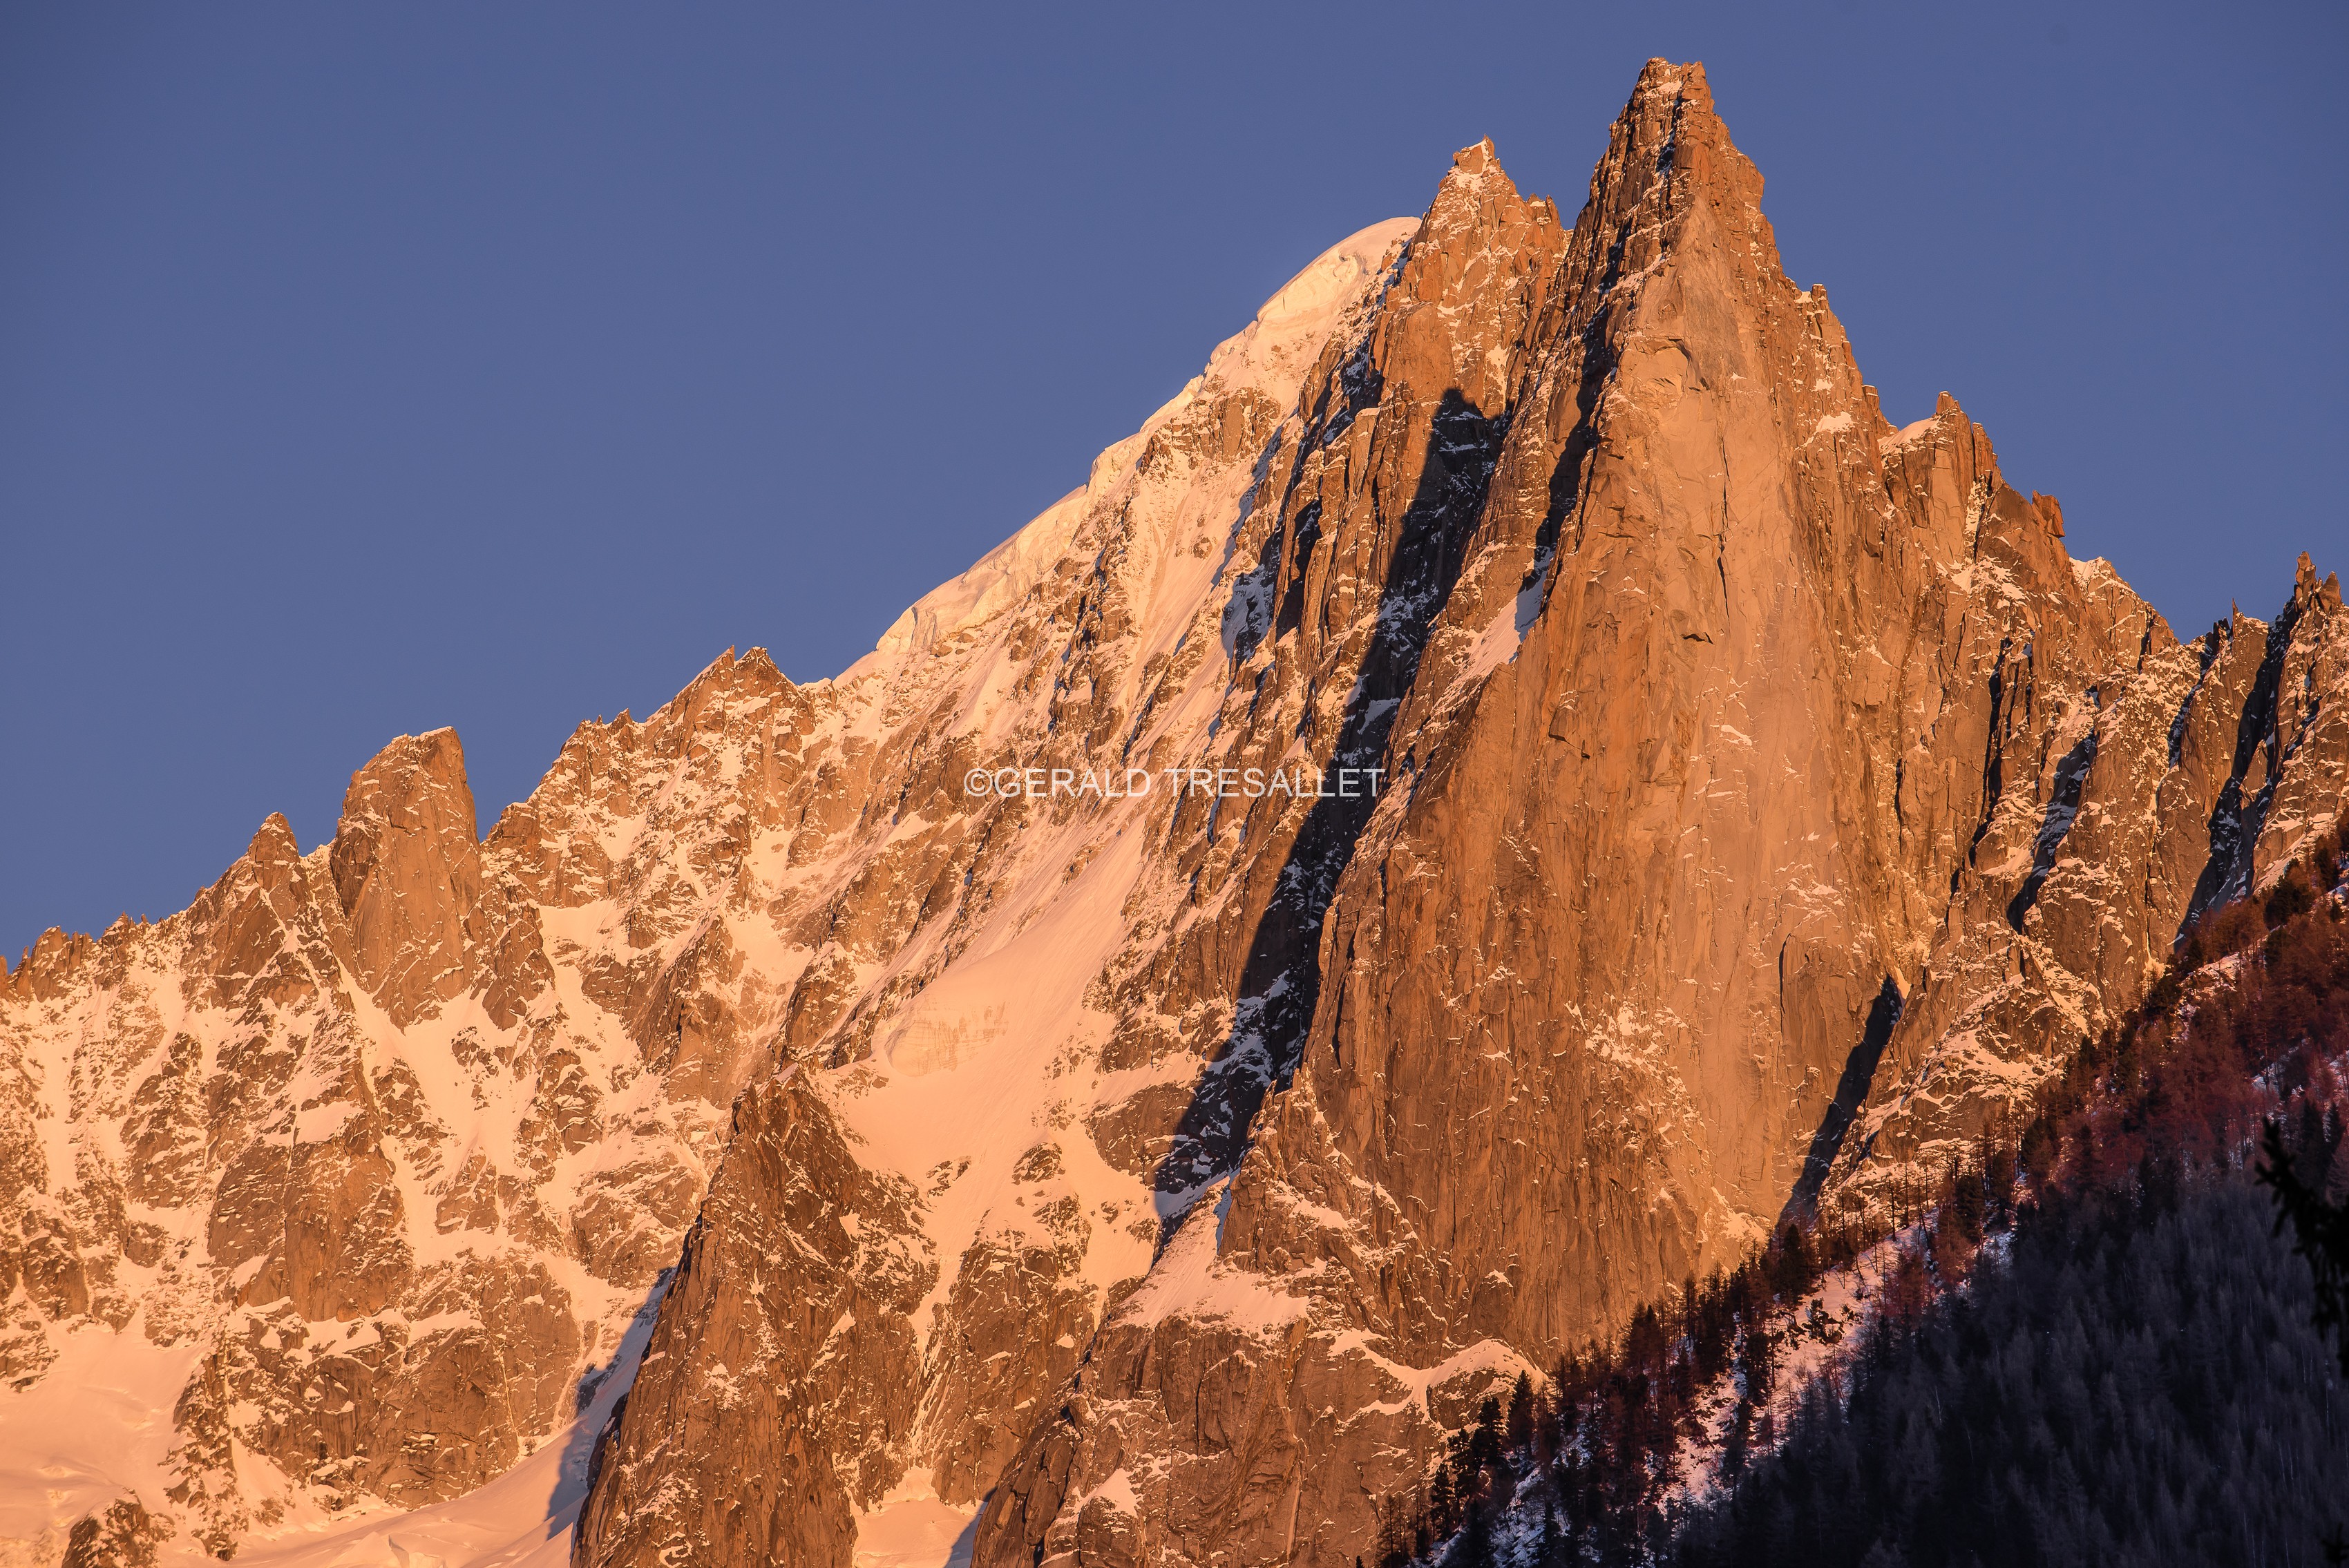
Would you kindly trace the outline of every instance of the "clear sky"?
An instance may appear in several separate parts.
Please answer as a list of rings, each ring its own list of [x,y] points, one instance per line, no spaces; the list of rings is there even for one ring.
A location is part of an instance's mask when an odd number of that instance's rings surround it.
[[[2106,554],[2189,635],[2230,608],[2273,614],[2299,549],[2349,569],[2341,479],[2349,219],[2341,5],[1768,5],[855,7],[533,5],[9,5],[0,21],[0,946],[181,908],[280,810],[307,847],[329,836],[348,776],[390,737],[453,723],[463,738],[483,825],[530,789],[577,720],[657,707],[727,645],[765,645],[796,679],[845,666],[909,603],[1076,483],[1293,270],[1354,228],[1423,210],[1454,149],[1489,134],[1519,185],[1578,209],[1609,122],[1648,56],[1703,59],[1731,130],[1769,180],[1765,204],[1796,281],[1824,283],[1893,419],[1921,418],[1945,387],[1990,429],[2013,482],[2060,495],[2075,555]]]

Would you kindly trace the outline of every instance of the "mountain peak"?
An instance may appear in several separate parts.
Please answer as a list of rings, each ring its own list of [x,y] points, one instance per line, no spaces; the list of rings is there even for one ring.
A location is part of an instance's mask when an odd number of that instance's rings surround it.
[[[1586,206],[1577,223],[1578,242],[1586,250],[1585,268],[1594,276],[1634,275],[1653,263],[1676,223],[1698,207],[1710,207],[1722,228],[1751,234],[1759,242],[1759,258],[1770,272],[1778,270],[1775,241],[1758,209],[1764,183],[1758,170],[1735,147],[1715,109],[1702,67],[1651,59],[1610,129],[1608,150],[1593,170]]]
[[[1495,145],[1489,136],[1455,152],[1452,160],[1453,168],[1471,173],[1476,173],[1497,164]]]

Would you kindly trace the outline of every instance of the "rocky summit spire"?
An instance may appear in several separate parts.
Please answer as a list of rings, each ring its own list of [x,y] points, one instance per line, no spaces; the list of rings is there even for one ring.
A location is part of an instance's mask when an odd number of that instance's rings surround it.
[[[1293,1078],[1261,1106],[1236,1176],[1174,1233],[1137,1303],[1105,1322],[1057,1413],[1036,1428],[981,1522],[978,1561],[1344,1563],[1374,1550],[1370,1497],[1415,1487],[1440,1433],[1506,1377],[1619,1329],[1636,1305],[1745,1254],[1788,1211],[1869,1202],[1874,1182],[1978,1129],[1990,1106],[2051,1068],[2077,1036],[2038,1020],[2126,1006],[2188,891],[2173,847],[2212,775],[2166,776],[2155,750],[2193,675],[2159,619],[2109,576],[2064,557],[2059,512],[2005,486],[1988,442],[1951,402],[1904,432],[1885,422],[1823,294],[1782,275],[1753,167],[1727,139],[1700,69],[1651,62],[1617,125],[1561,262],[1525,245],[1526,323],[1456,342],[1452,364],[1510,366],[1460,551],[1464,568],[1442,586],[1382,755],[1406,786],[1364,821],[1331,894],[1309,982],[1315,1004]],[[1458,160],[1414,243],[1454,230],[1490,158],[1475,148]],[[2149,890],[2100,933],[2078,923],[2116,881]],[[2012,984],[2017,902],[2031,978]]]
[[[328,859],[343,916],[349,923],[352,957],[358,977],[395,1022],[405,1025],[468,989],[473,977],[471,949],[478,941],[467,925],[481,895],[475,814],[457,733],[445,727],[420,738],[403,737],[392,742],[352,779]]]
[[[1515,188],[1487,141],[1457,153],[1423,215],[1368,227],[1311,262],[1067,497],[916,605],[841,677],[794,686],[760,653],[719,658],[654,715],[580,725],[535,790],[480,841],[454,734],[400,738],[356,775],[334,842],[304,855],[279,818],[181,914],[36,944],[0,991],[1,1380],[37,1392],[108,1347],[156,1372],[144,1430],[171,1432],[162,1493],[70,1478],[43,1494],[52,1547],[177,1531],[222,1554],[296,1520],[448,1501],[519,1469],[495,1499],[532,1498],[518,1547],[570,1526],[579,1564],[851,1563],[913,1534],[972,1529],[977,1563],[1344,1567],[1378,1552],[1378,1499],[1413,1493],[1480,1403],[1795,1220],[1878,1214],[2139,999],[2197,903],[2271,882],[2339,807],[2349,768],[2349,617],[2308,562],[2272,626],[2241,615],[2185,645],[2106,563],[2070,559],[2059,505],[2009,485],[1989,438],[1950,397],[1909,425],[1886,419],[1824,294],[1784,277],[1753,168],[1729,139],[1698,66],[1645,67],[1573,223]]]

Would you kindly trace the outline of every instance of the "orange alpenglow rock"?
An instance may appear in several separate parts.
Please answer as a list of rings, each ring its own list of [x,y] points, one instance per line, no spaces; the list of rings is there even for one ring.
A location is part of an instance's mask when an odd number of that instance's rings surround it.
[[[159,1493],[55,1486],[18,1526],[56,1547],[181,1531],[221,1553],[324,1512],[421,1508],[388,1538],[457,1563],[516,1542],[600,1568],[675,1562],[825,1564],[975,1525],[975,1562],[1345,1565],[1375,1551],[1374,1500],[1414,1482],[1477,1400],[1800,1217],[1878,1212],[2139,999],[2190,917],[2276,876],[2342,806],[2349,751],[2349,634],[2336,583],[2305,562],[2271,624],[2239,615],[2185,644],[2103,561],[2071,561],[2056,501],[2008,485],[1988,437],[1950,398],[1904,429],[1883,418],[1825,296],[1784,276],[1754,171],[1716,116],[1701,67],[1647,66],[1574,222],[1515,189],[1487,142],[1459,153],[1423,217],[1370,227],[1316,259],[1071,493],[905,615],[842,676],[804,686],[730,650],[654,716],[580,726],[539,788],[479,839],[455,734],[399,738],[355,777],[334,841],[304,855],[280,817],[181,914],[36,944],[0,989],[0,1428],[99,1369],[151,1413]],[[1376,795],[969,793],[967,774],[1004,768],[1385,770]],[[440,1510],[520,1465],[515,1484]]]

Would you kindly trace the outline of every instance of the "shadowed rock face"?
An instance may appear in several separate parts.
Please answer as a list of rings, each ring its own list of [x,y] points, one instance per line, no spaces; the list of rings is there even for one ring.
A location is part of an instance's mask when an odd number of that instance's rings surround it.
[[[0,991],[0,1376],[26,1384],[92,1323],[192,1351],[162,1519],[225,1549],[299,1503],[423,1502],[476,1487],[564,1424],[667,1271],[641,1375],[596,1441],[580,1562],[850,1563],[862,1515],[909,1483],[976,1504],[981,1563],[1344,1563],[1371,1550],[1372,1511],[1495,1382],[1623,1324],[1636,1304],[1748,1250],[1785,1215],[1859,1211],[1968,1138],[2138,995],[2199,896],[2271,879],[2343,799],[2349,632],[2335,583],[2305,563],[2273,628],[2241,615],[2187,645],[2101,562],[2072,562],[2054,499],[2018,492],[1953,400],[1902,430],[1882,418],[1821,292],[1784,278],[1754,171],[1713,113],[1702,68],[1649,65],[1573,222],[1516,191],[1485,143],[1460,153],[1423,218],[1366,229],[1313,263],[1073,493],[916,607],[839,680],[794,686],[759,654],[723,657],[656,715],[581,726],[538,789],[479,841],[454,734],[400,738],[355,777],[335,841],[305,855],[280,818],[181,915],[37,944]],[[967,778],[1066,769],[1067,792],[1005,798]]]
[[[920,1380],[920,1348],[911,1315],[936,1281],[938,1268],[912,1236],[918,1196],[909,1183],[861,1170],[827,1109],[790,1074],[741,1098],[726,1159],[686,1246],[669,1296],[678,1303],[628,1396],[625,1421],[665,1434],[667,1447],[743,1461],[692,1470],[609,1448],[597,1455],[597,1483],[582,1528],[615,1554],[657,1553],[679,1532],[718,1561],[755,1563],[820,1561],[854,1534],[849,1498],[884,1491],[898,1478],[888,1454],[894,1435],[909,1428]],[[752,1452],[735,1452],[744,1432],[764,1437]]]

